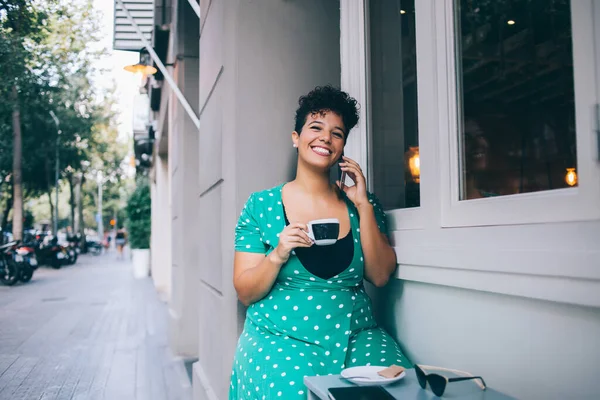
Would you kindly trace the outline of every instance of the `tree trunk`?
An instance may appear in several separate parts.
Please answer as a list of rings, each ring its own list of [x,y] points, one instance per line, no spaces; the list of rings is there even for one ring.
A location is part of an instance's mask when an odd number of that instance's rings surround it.
[[[12,226],[13,238],[16,240],[22,240],[23,234],[23,203],[22,180],[22,137],[20,112],[18,91],[17,86],[13,85],[12,89],[13,109],[12,115],[13,135],[13,211]]]
[[[4,184],[4,179],[0,179],[0,202],[4,197],[4,187],[3,182]],[[1,229],[4,225],[2,224],[2,220],[0,220],[0,227]],[[2,215],[4,212],[4,208],[2,211]]]
[[[52,202],[52,194],[51,175],[50,158],[45,158],[45,163],[46,183],[47,183],[46,188],[46,192],[48,196],[49,203],[50,209],[50,228],[53,229],[54,225],[54,216],[55,218],[54,210],[54,206]],[[52,233],[56,235],[56,231]]]
[[[3,211],[2,222],[2,228],[5,228],[8,222],[8,217],[13,204],[13,193],[14,193],[11,189],[9,197],[6,199],[6,203],[5,207]]]
[[[76,200],[77,204],[78,214],[77,222],[78,222],[76,230],[80,235],[81,240],[80,243],[81,248],[85,248],[85,231],[83,212],[82,188],[84,181],[84,176],[85,175],[81,174],[77,182],[76,193]]]
[[[73,181],[74,179],[78,179],[73,175],[70,175],[68,178],[70,193],[70,200],[71,222],[71,227],[73,234],[75,231],[75,222],[76,204],[75,195],[74,191],[75,185]]]
[[[50,212],[52,216],[51,220],[52,224],[51,227],[53,227],[54,226],[53,221],[54,223],[53,217],[54,219],[54,205],[52,201],[52,189],[49,185],[47,191],[47,192],[50,210]],[[57,232],[53,232],[53,235],[56,236],[57,234]]]

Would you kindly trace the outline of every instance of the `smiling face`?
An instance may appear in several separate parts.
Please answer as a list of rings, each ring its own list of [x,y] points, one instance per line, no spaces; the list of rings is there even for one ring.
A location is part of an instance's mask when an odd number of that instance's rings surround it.
[[[329,111],[322,111],[306,115],[306,120],[300,133],[294,131],[291,138],[298,149],[299,161],[311,166],[326,170],[332,166],[338,161],[342,154],[345,143],[346,133],[344,125],[341,116],[336,113]]]

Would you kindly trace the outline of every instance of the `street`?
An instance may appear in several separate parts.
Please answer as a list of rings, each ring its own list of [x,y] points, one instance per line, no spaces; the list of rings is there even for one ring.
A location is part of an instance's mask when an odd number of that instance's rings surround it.
[[[75,265],[56,270],[43,266],[36,271],[31,282],[10,287],[0,286],[0,399],[62,399],[91,399],[186,400],[191,398],[191,387],[182,360],[174,358],[168,348],[167,337],[167,305],[159,300],[150,278],[139,280],[133,279],[130,262],[116,259],[115,252],[99,256],[83,255]]]

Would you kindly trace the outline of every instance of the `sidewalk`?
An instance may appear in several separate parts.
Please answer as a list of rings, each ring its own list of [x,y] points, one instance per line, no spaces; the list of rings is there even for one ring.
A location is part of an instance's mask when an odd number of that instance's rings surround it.
[[[105,399],[116,400],[191,400],[191,387],[182,361],[174,358],[168,349],[167,334],[167,306],[158,299],[150,278],[141,280],[133,280],[130,262],[116,260],[115,252],[100,256],[82,256],[76,265],[56,270],[40,266],[30,283],[12,287],[0,286],[0,399],[81,400]]]

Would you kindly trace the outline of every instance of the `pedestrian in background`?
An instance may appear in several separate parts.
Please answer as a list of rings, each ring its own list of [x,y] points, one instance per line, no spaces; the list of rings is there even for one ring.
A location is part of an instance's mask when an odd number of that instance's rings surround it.
[[[117,249],[118,255],[118,259],[122,259],[123,257],[123,251],[125,246],[127,242],[127,239],[125,231],[122,228],[117,231],[115,238],[115,242]]]

